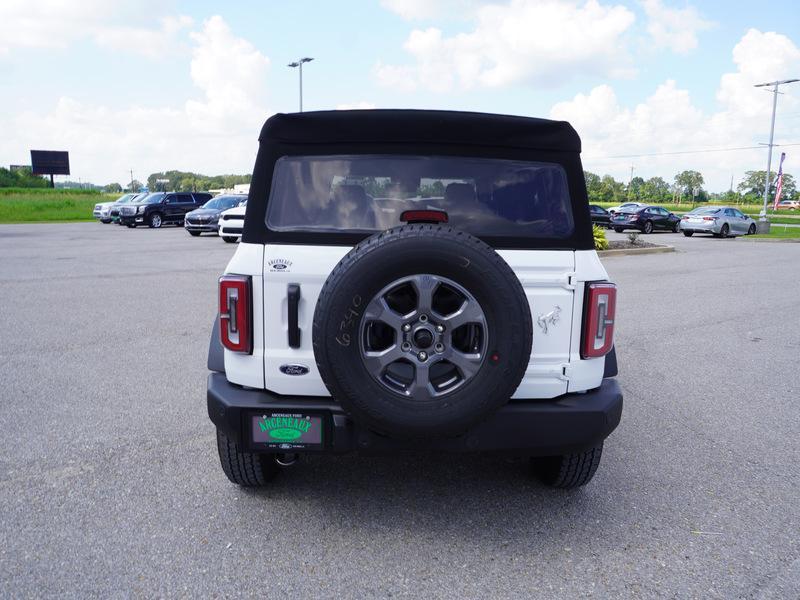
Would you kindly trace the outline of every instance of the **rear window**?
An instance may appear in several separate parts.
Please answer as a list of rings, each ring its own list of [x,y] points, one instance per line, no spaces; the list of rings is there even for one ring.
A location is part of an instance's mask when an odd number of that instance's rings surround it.
[[[447,211],[450,225],[478,236],[513,237],[567,238],[574,232],[574,223],[566,173],[561,165],[553,163],[478,158],[381,155],[359,155],[355,156],[319,156],[283,157],[276,162],[266,219],[270,230],[285,232],[375,232],[401,224],[400,217],[405,210],[432,209]]]

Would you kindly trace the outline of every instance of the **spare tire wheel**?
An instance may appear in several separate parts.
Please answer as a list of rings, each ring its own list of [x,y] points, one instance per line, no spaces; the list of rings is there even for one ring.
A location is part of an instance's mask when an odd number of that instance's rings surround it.
[[[354,248],[336,266],[322,288],[314,314],[313,343],[318,370],[331,395],[361,425],[385,435],[407,438],[457,435],[476,425],[505,404],[516,390],[528,366],[532,342],[531,312],[523,288],[513,270],[493,249],[475,237],[444,225],[405,225],[373,235]]]

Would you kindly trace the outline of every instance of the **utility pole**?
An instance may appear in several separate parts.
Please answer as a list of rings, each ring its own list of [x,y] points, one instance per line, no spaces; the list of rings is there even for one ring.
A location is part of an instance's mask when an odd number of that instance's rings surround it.
[[[771,170],[772,149],[774,145],[774,133],[777,102],[779,91],[779,86],[788,84],[799,81],[800,79],[787,79],[754,85],[754,87],[772,87],[773,99],[773,103],[771,120],[770,135],[768,146],[768,157],[767,168],[765,178],[765,187],[763,201],[763,206],[761,211],[759,220],[760,224],[759,231],[765,233],[769,231],[769,223],[767,219],[767,205],[768,205]]]
[[[293,68],[299,68],[299,112],[303,112],[303,64],[311,61],[315,59],[311,57],[305,57],[298,60],[287,65],[288,67]]]
[[[628,189],[628,198],[630,201],[631,197],[631,188],[634,169],[634,165],[632,164],[630,168],[630,173]]]
[[[133,172],[131,168],[130,173],[130,188],[131,192],[134,192],[136,190],[133,190],[133,181],[134,183]]]

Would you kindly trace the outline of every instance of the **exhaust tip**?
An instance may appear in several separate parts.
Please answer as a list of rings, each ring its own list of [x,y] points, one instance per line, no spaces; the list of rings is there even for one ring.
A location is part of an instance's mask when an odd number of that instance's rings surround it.
[[[289,467],[295,464],[299,459],[299,454],[278,454],[274,457],[277,464],[283,467]]]

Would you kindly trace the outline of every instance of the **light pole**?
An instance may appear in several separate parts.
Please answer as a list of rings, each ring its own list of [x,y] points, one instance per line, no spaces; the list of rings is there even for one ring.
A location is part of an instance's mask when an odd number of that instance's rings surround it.
[[[771,172],[770,174],[773,143],[776,111],[779,86],[799,81],[800,79],[789,79],[785,80],[775,81],[755,85],[754,87],[773,87],[770,91],[774,94],[771,122],[770,135],[768,147],[768,157],[767,168],[765,178],[765,187],[762,208],[759,221],[763,223],[767,223],[767,209],[769,194],[770,180]],[[768,231],[767,226],[761,225],[765,230]]]
[[[306,57],[298,59],[298,60],[287,65],[288,67],[293,68],[299,68],[299,112],[303,112],[303,63],[312,62],[310,61],[315,60],[311,57]]]

